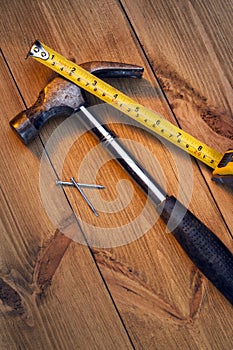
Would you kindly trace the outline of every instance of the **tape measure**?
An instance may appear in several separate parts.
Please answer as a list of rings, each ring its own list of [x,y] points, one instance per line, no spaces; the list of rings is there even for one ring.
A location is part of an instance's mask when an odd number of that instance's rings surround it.
[[[138,103],[126,95],[71,61],[68,60],[64,57],[47,46],[36,40],[29,51],[28,56],[31,56],[64,77],[90,93],[93,94],[105,102],[111,105],[135,120],[162,137],[169,141],[212,168],[215,169],[215,175],[224,175],[224,169],[220,166],[220,174],[218,171],[218,166],[223,157],[223,154],[219,153],[198,140],[192,136],[163,118],[157,113],[149,109]],[[233,175],[233,158],[231,158],[226,167],[225,166],[227,174]]]

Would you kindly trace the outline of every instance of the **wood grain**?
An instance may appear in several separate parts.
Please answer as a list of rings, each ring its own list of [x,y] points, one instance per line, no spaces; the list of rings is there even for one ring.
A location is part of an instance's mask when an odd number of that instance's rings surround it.
[[[18,110],[23,108],[20,97],[3,59],[1,57],[1,118],[2,122],[0,155],[1,159],[1,233],[2,237],[0,267],[0,341],[2,349],[33,349],[37,348],[60,349],[98,349],[131,348],[130,342],[116,310],[103,282],[89,249],[85,245],[73,244],[70,237],[81,231],[71,211],[70,223],[64,226],[66,235],[56,229],[47,216],[40,198],[39,177],[39,170],[42,147],[39,139],[27,148],[21,142],[13,133],[9,126],[8,121]]]
[[[0,154],[2,167],[1,178],[1,215],[4,238],[1,254],[0,289],[1,301],[1,340],[3,349],[49,348],[54,349],[175,349],[179,348],[202,349],[232,348],[232,307],[192,264],[156,215],[153,206],[124,172],[98,144],[91,134],[82,126],[78,115],[62,123],[62,118],[50,122],[40,133],[47,152],[41,161],[42,145],[38,139],[28,147],[22,145],[9,128],[8,121],[23,108],[21,96],[28,106],[35,102],[39,92],[53,75],[49,70],[33,60],[23,58],[36,37],[69,58],[75,58],[77,63],[93,60],[118,61],[137,64],[145,67],[144,80],[108,80],[115,86],[148,107],[155,110],[175,124],[178,120],[182,127],[211,146],[223,152],[231,143],[229,72],[231,59],[228,50],[231,46],[228,5],[221,6],[219,1],[208,2],[174,1],[163,2],[100,1],[95,4],[90,0],[83,1],[37,0],[32,2],[13,0],[10,6],[2,2],[0,16],[1,46],[5,61],[1,65],[2,82],[1,87],[2,96],[1,109],[3,124]],[[132,123],[117,112],[100,106],[93,110],[111,127],[140,162],[170,194],[174,194],[232,249],[232,192],[211,183],[209,170],[192,160],[180,151],[159,141],[151,134]],[[56,187],[54,170],[64,181],[75,175],[80,182],[96,182],[107,186],[104,191],[85,191],[101,215],[96,219],[73,188],[65,188],[65,193]],[[92,250],[85,245],[85,239]]]
[[[231,51],[232,33],[229,29],[231,20],[232,6],[231,1],[223,4],[219,1],[189,1],[176,3],[172,0],[164,3],[145,1],[144,3],[137,1],[133,3],[129,1],[123,1],[125,8],[164,92],[177,119],[182,128],[215,149],[223,153],[232,146],[232,137],[233,133],[232,122],[232,104],[233,100],[231,74],[232,68]],[[202,165],[204,176],[231,232],[233,228],[231,218],[233,210],[232,191],[215,185],[211,180],[211,173]],[[151,13],[156,13],[156,17],[151,16]]]

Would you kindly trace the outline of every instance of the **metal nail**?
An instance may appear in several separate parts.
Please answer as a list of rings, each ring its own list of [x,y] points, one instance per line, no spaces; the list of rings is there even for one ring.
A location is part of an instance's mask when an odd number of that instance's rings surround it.
[[[77,183],[79,187],[86,188],[101,189],[105,189],[105,187],[101,185],[93,184],[87,184],[81,183]],[[56,185],[73,186],[75,185],[71,182],[64,181],[58,180],[56,180]]]
[[[98,217],[99,215],[98,213],[90,201],[85,194],[82,189],[79,185],[75,180],[72,176],[71,181],[76,188],[77,188],[79,192],[82,196],[88,205],[95,215],[96,216]]]

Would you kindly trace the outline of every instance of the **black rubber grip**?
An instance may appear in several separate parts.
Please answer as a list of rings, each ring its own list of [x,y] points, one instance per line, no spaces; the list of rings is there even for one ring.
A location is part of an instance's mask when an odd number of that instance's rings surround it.
[[[200,270],[219,290],[233,305],[233,255],[223,243],[218,239],[216,235],[179,202],[175,197],[171,196],[166,198],[166,200],[159,205],[157,210],[161,213],[161,217],[182,247],[192,261]]]

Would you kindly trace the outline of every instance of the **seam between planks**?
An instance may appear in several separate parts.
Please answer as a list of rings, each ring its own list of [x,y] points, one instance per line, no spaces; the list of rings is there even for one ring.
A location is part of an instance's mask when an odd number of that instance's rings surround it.
[[[78,219],[69,200],[67,195],[63,188],[63,192],[70,208],[74,216],[76,222],[78,226],[83,237],[89,252],[97,270],[101,278],[103,284],[115,310],[116,314],[118,317],[128,339],[130,344],[131,345],[133,350],[135,350],[135,347],[132,340],[130,336],[127,328],[119,311],[112,295],[105,280],[103,275],[95,258],[92,250],[82,229]],[[25,107],[27,109],[27,105],[17,83],[12,71],[11,70],[3,51],[1,47],[0,50],[0,54],[2,57],[8,71],[10,75],[22,101]],[[58,178],[58,175],[50,157],[47,151],[44,143],[40,135],[39,134],[39,139],[51,167],[56,177]],[[64,254],[61,259],[62,262],[62,260],[64,256]]]
[[[134,36],[134,40],[136,41],[139,46],[144,57],[149,66],[158,85],[161,91],[162,96],[163,96],[168,107],[170,112],[174,118],[179,128],[183,129],[182,128],[172,108],[168,98],[159,80],[147,54],[137,33],[137,31],[134,27],[131,21],[126,9],[124,7],[121,0],[117,0],[123,12],[132,32]],[[193,158],[201,176],[204,181],[204,182],[217,209],[221,218],[223,221],[228,232],[230,237],[233,238],[233,234],[230,229],[223,215],[211,189],[203,172],[199,163],[197,159]]]

